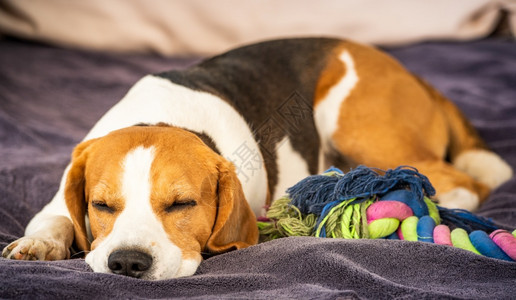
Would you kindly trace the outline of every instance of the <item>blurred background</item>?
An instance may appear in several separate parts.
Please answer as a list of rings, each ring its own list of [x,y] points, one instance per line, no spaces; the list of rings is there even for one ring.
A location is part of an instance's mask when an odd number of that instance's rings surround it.
[[[471,40],[486,37],[494,32],[512,37],[516,31],[516,0],[434,0],[430,1],[402,0],[379,1],[369,0],[331,0],[321,1],[299,0],[273,0],[251,1],[227,0],[208,1],[200,0],[97,0],[81,1],[59,0],[2,0],[0,4],[0,35],[38,41],[61,46],[117,52],[146,53],[157,53],[163,55],[186,55],[205,56],[221,52],[237,46],[271,38],[324,35],[353,39],[360,42],[384,46],[394,46],[429,40]]]

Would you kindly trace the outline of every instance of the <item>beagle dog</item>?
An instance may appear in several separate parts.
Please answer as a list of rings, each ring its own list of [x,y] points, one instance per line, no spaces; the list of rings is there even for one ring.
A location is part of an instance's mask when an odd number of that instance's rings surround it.
[[[512,171],[508,164],[487,148],[473,128],[454,105],[430,86],[405,70],[397,61],[374,48],[342,40],[326,38],[305,38],[268,41],[236,49],[204,61],[187,69],[146,76],[134,85],[123,99],[103,116],[74,151],[55,198],[27,225],[25,236],[7,246],[2,253],[4,257],[23,260],[55,260],[69,258],[72,244],[86,254],[85,260],[95,272],[114,273],[151,280],[193,275],[205,254],[216,254],[257,244],[258,236],[255,218],[270,201],[282,195],[287,188],[306,176],[320,172],[332,165],[345,170],[360,164],[385,169],[408,164],[427,175],[436,188],[440,205],[474,210],[488,193],[511,177]]]

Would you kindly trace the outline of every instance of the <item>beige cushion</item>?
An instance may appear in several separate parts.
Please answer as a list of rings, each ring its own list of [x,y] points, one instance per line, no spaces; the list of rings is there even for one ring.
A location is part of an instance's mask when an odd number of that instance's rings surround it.
[[[181,1],[159,0],[3,0],[0,4],[0,33],[67,46],[103,50],[131,52],[156,52],[167,55],[214,54],[242,44],[272,38],[302,36],[325,35],[347,38],[366,43],[385,45],[396,45],[431,39],[451,39],[462,40],[482,37],[492,31],[503,7],[514,12],[511,17],[513,29],[516,29],[516,5],[514,0],[491,1],[487,0],[346,0],[324,1],[302,0],[255,0],[251,1],[235,0],[187,0]]]

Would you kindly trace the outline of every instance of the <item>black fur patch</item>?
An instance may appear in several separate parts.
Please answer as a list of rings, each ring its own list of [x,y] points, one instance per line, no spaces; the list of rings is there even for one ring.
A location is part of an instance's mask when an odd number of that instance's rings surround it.
[[[312,174],[317,172],[320,140],[316,130],[313,115],[313,102],[317,81],[327,61],[327,55],[342,41],[334,39],[315,38],[311,39],[293,39],[269,41],[236,49],[204,61],[186,70],[165,72],[155,75],[192,89],[210,93],[218,96],[226,101],[240,113],[249,124],[255,138],[259,142],[266,166],[270,191],[273,195],[277,180],[276,150],[281,146],[280,142],[285,136],[289,137],[293,147],[306,161]]]

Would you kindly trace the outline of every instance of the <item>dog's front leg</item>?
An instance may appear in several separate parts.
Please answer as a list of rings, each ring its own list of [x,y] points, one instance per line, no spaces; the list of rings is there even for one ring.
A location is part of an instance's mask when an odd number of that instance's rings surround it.
[[[3,249],[2,256],[6,258],[22,260],[57,260],[69,258],[70,254],[70,248],[74,239],[74,230],[70,215],[65,202],[64,193],[64,188],[68,171],[68,167],[65,171],[58,191],[50,203],[47,204],[39,213],[35,215],[26,228],[25,232],[25,236],[13,242]]]
[[[69,249],[73,241],[74,233],[72,222],[68,217],[59,215],[41,216],[40,214],[39,218],[32,221],[37,221],[37,224],[33,224],[35,230],[31,232],[27,230],[26,235],[5,247],[1,255],[6,258],[21,260],[59,260],[69,258],[70,254]]]

